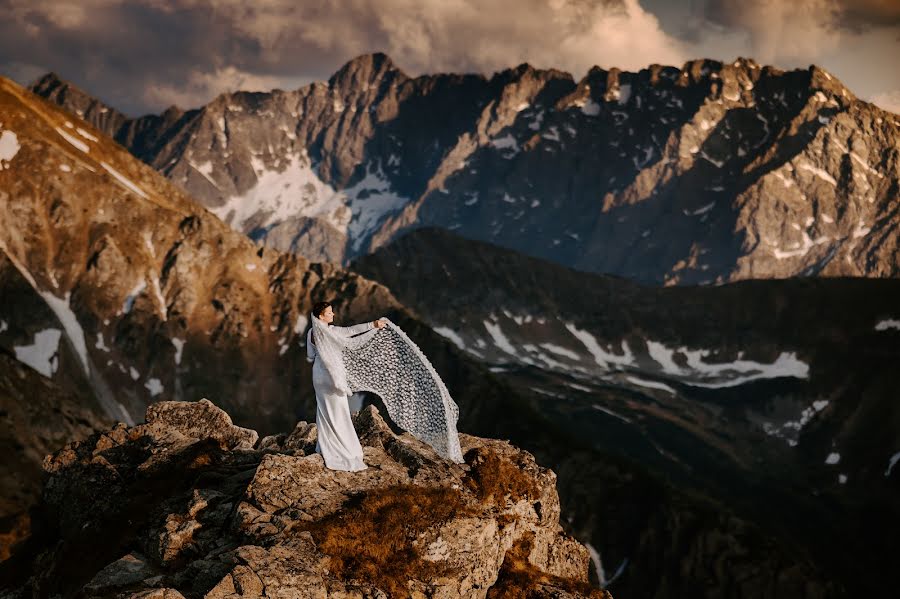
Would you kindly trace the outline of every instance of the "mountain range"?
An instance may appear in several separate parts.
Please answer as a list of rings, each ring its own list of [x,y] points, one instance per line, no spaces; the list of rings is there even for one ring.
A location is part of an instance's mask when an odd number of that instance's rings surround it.
[[[2,476],[11,483],[0,518],[9,545],[28,535],[28,511],[39,492],[41,456],[117,421],[133,424],[155,401],[212,398],[240,425],[275,435],[310,417],[315,403],[303,346],[309,308],[318,299],[334,299],[341,324],[387,316],[404,328],[428,356],[460,406],[460,431],[514,441],[558,474],[563,525],[591,551],[595,583],[610,584],[617,597],[745,596],[836,597],[888,593],[896,538],[900,416],[892,399],[900,320],[896,274],[897,117],[859,100],[823,69],[783,72],[742,59],[731,65],[707,60],[631,73],[594,69],[577,85],[568,74],[524,65],[493,75],[432,75],[410,79],[380,53],[353,59],[329,80],[289,92],[224,94],[203,108],[131,119],[50,73],[26,89],[0,77],[0,355],[8,366],[0,381],[0,439],[14,454]],[[23,409],[32,392],[45,399]]]
[[[190,194],[234,228],[278,249],[342,264],[376,249],[409,229],[431,225],[585,271],[620,275],[649,284],[719,283],[744,279],[817,275],[891,277],[899,272],[898,221],[900,117],[859,99],[834,76],[817,66],[786,72],[742,57],[730,63],[698,58],[679,67],[654,65],[635,73],[594,67],[579,82],[563,71],[537,69],[527,64],[493,74],[436,74],[410,78],[381,52],[353,58],[328,80],[289,91],[223,93],[201,108],[185,110],[172,106],[161,114],[129,118],[50,72],[29,88],[88,121]]]

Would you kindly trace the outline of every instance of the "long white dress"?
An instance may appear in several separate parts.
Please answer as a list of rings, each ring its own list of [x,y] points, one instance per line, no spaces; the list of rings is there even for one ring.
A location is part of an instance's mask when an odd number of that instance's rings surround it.
[[[334,470],[357,471],[366,469],[361,446],[357,435],[352,423],[349,406],[349,396],[337,389],[333,380],[321,359],[317,359],[318,354],[312,341],[312,327],[307,335],[307,361],[313,362],[312,379],[317,402],[316,421],[318,437],[316,451],[322,455],[327,467]],[[360,333],[373,334],[377,330],[372,322],[345,327],[329,325],[330,330],[345,336],[352,336]]]

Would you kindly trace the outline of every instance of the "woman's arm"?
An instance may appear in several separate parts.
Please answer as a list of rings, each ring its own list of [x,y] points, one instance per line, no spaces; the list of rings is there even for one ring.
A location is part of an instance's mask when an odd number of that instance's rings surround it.
[[[347,327],[343,327],[335,325],[330,325],[330,330],[334,331],[345,336],[350,336],[365,332],[373,328],[375,323],[371,322],[361,323]]]
[[[311,363],[315,361],[317,353],[315,346],[313,342],[313,338],[312,329],[310,329],[307,336],[307,361]]]

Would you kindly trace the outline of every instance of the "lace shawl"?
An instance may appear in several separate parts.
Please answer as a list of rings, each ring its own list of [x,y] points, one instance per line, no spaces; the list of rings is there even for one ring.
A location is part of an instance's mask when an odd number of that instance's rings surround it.
[[[367,391],[377,394],[382,400],[391,419],[400,427],[434,448],[440,455],[457,463],[463,462],[456,426],[458,418],[458,406],[451,397],[444,383],[427,358],[413,341],[391,320],[381,317],[388,324],[384,328],[371,330],[355,336],[344,336],[310,313],[314,341],[319,358],[331,376],[337,389],[348,395],[360,391]]]

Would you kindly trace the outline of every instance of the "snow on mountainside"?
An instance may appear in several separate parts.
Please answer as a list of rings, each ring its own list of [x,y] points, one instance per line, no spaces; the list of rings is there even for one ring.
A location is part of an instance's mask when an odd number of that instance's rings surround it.
[[[352,59],[329,80],[291,91],[223,94],[200,109],[125,119],[52,73],[35,82],[31,89],[91,121],[237,228],[276,247],[339,263],[376,249],[409,228],[433,225],[586,271],[608,272],[651,283],[681,284],[806,275],[894,276],[900,271],[898,215],[891,207],[898,197],[900,117],[860,100],[824,69],[783,71],[742,58],[728,64],[712,60],[692,60],[681,68],[653,65],[636,73],[594,68],[578,83],[568,73],[522,65],[491,76],[438,74],[409,78],[381,53]]]
[[[437,228],[420,228],[353,262],[350,269],[388,286],[399,300],[462,351],[488,364],[494,375],[521,393],[531,393],[540,414],[561,429],[571,444],[581,443],[625,460],[636,461],[682,489],[693,489],[780,536],[779,546],[804,546],[818,565],[830,570],[829,580],[844,579],[851,596],[882,595],[894,586],[888,561],[894,553],[900,494],[900,405],[896,400],[896,366],[900,357],[900,279],[825,278],[747,281],[712,287],[649,287],[616,277],[584,273]],[[647,538],[610,540],[623,517],[605,512],[588,516],[605,491],[601,467],[583,463],[559,470],[561,495],[583,499],[566,505],[586,539],[606,539],[604,555],[610,565],[626,558],[640,571],[614,587],[619,595],[654,596],[654,550],[649,547],[639,567],[635,560]],[[659,540],[669,542],[677,535],[667,530]]]

